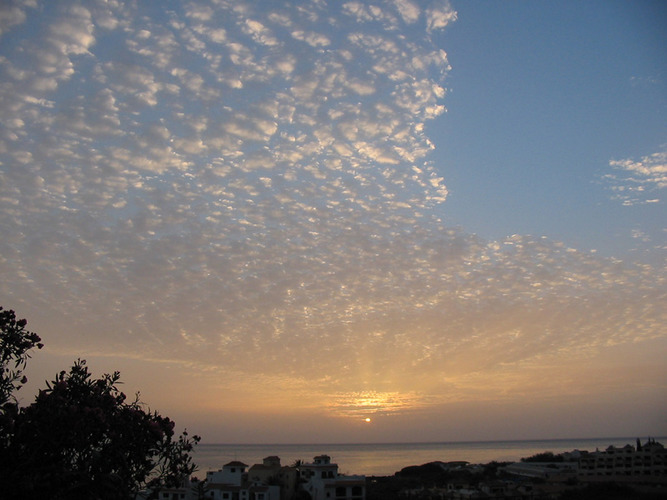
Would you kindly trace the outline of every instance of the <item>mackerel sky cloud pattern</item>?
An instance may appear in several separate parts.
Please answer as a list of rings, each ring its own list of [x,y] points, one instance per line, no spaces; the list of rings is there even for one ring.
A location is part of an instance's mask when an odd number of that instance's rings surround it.
[[[79,350],[179,363],[193,370],[216,370],[242,377],[274,374],[285,388],[299,386],[308,373],[316,392],[304,405],[333,393],[356,416],[355,394],[390,394],[391,408],[419,407],[467,397],[466,381],[491,372],[511,384],[512,369],[538,370],[538,363],[555,356],[585,356],[603,346],[637,342],[665,335],[665,269],[601,258],[546,238],[518,235],[490,242],[442,222],[447,208],[447,166],[433,164],[427,123],[446,112],[448,56],[431,38],[457,19],[448,2],[384,1],[368,2],[253,2],[224,0],[192,2],[54,1],[3,2],[1,12],[0,105],[3,121],[0,131],[0,296],[11,308],[37,307],[52,331],[41,333],[55,350],[74,354]],[[612,164],[660,188],[660,158]],[[374,411],[383,411],[382,398],[374,396]]]

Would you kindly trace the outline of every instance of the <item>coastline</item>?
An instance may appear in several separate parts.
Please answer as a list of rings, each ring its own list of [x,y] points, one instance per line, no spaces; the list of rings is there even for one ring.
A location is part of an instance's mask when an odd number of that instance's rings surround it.
[[[578,450],[594,451],[612,446],[622,446],[635,443],[638,436],[629,437],[523,440],[465,441],[407,443],[344,443],[266,444],[242,444],[238,443],[218,444],[201,444],[195,449],[194,460],[199,466],[198,471],[216,470],[229,461],[238,460],[248,464],[258,463],[266,456],[274,455],[279,456],[283,465],[288,465],[297,460],[311,460],[315,455],[325,454],[330,455],[333,461],[339,465],[341,472],[348,474],[362,474],[372,476],[386,476],[391,475],[405,467],[437,461],[463,461],[479,464],[494,462],[512,462],[539,453],[549,451],[556,453]],[[657,440],[666,441],[665,437],[655,436]],[[642,440],[647,436],[639,436]]]

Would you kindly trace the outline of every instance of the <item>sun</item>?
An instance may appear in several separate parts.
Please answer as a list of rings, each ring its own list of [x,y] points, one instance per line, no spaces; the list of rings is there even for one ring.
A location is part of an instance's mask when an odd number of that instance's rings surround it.
[[[363,420],[367,423],[370,423],[371,422],[371,418],[368,417]]]

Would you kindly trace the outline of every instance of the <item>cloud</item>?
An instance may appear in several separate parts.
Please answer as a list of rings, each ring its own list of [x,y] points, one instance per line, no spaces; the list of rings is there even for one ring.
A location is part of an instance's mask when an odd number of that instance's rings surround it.
[[[297,40],[304,41],[309,45],[313,47],[324,47],[330,45],[330,39],[326,35],[313,32],[305,32],[301,30],[296,30],[291,33],[293,38]]]
[[[90,11],[83,6],[71,5],[66,12],[66,16],[51,24],[48,37],[53,47],[65,54],[71,54],[80,55],[89,53],[89,49],[95,42],[95,38],[93,34],[93,25]]]
[[[273,36],[270,30],[265,27],[262,23],[248,18],[245,22],[244,31],[252,36],[255,42],[262,45],[271,46],[279,45],[279,41]]]
[[[615,172],[606,174],[603,178],[609,186],[613,193],[613,198],[620,201],[627,206],[639,204],[660,203],[659,192],[667,187],[667,151],[660,151],[637,160],[627,159],[610,161],[609,164]]]
[[[413,2],[408,0],[395,0],[394,3],[401,16],[406,23],[411,24],[415,22],[419,19],[421,12],[419,6]]]
[[[4,2],[0,7],[0,35],[6,32],[14,26],[22,24],[26,19],[26,12],[20,7],[35,7],[34,3],[28,2],[23,2],[21,6],[18,2]]]
[[[443,29],[449,24],[457,19],[457,15],[455,11],[452,10],[448,2],[439,0],[435,0],[426,10],[427,24],[427,31],[431,32],[435,30]]]
[[[187,10],[185,15],[189,18],[194,19],[198,21],[205,22],[210,22],[214,16],[215,12],[211,6],[207,5],[197,4],[192,2],[185,5]]]

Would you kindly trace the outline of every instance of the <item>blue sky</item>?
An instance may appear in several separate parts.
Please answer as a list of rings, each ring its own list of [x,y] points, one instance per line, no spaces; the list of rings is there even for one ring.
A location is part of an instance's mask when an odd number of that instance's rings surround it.
[[[431,125],[430,135],[439,146],[436,153],[451,192],[446,209],[450,219],[483,236],[497,239],[513,233],[546,235],[582,249],[595,249],[607,256],[618,256],[639,245],[632,230],[649,234],[655,244],[664,245],[664,205],[624,207],[608,195],[612,184],[601,179],[610,172],[609,161],[630,158],[638,160],[652,152],[664,151],[666,132],[665,47],[667,32],[663,27],[667,14],[661,2],[563,2],[559,3],[535,2],[466,2],[457,6],[458,20],[438,38],[447,48],[452,69],[446,82],[451,91],[446,100],[449,112]],[[638,200],[659,198],[654,189]]]
[[[211,442],[412,441],[666,434],[665,200],[667,153],[664,6],[657,2],[458,2],[402,0],[261,2],[257,1],[85,2],[3,2],[0,13],[0,305],[17,310],[48,346],[35,355],[25,399],[48,378],[81,356],[98,372],[121,370],[129,391],[140,390],[146,401]]]

